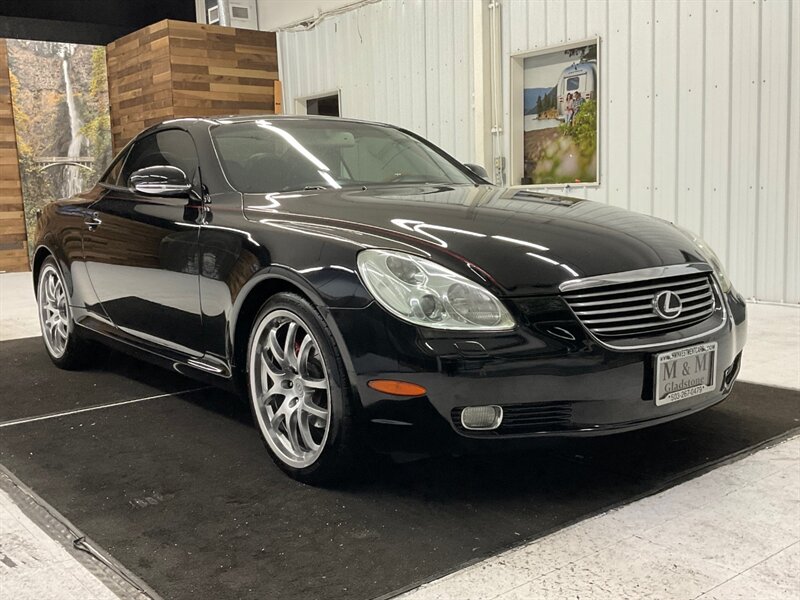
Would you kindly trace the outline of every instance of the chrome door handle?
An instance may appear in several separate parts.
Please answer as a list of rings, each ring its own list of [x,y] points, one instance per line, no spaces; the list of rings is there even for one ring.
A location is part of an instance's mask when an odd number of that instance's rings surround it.
[[[98,218],[98,213],[93,213],[92,215],[88,216],[83,220],[85,224],[90,231],[94,231],[98,226],[102,224],[102,220]]]

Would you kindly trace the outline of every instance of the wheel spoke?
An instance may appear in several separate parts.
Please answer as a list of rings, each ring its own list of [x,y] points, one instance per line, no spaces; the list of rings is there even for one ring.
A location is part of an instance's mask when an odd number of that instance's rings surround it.
[[[285,377],[284,373],[276,370],[271,363],[270,359],[262,352],[260,355],[261,364],[259,369],[260,381],[262,390],[266,390],[272,385],[271,382],[278,383]]]
[[[317,389],[327,389],[327,379],[317,379],[307,378],[303,377],[302,380],[304,386],[308,388]]]
[[[283,366],[285,362],[285,358],[279,342],[277,338],[277,328],[275,327],[270,330],[267,337],[267,345],[269,352],[271,352],[276,361],[278,361]]]
[[[270,419],[270,424],[273,428],[277,429],[278,425],[279,425],[281,420],[287,421],[287,430],[288,428],[288,418],[290,398],[287,396],[285,396],[283,401],[279,407],[274,413]]]
[[[298,427],[301,437],[307,448],[311,451],[315,451],[319,449],[320,445],[313,438],[310,428],[309,419],[307,415],[298,415]]]
[[[301,377],[306,377],[308,374],[308,361],[311,351],[314,347],[314,342],[310,335],[307,335],[301,343],[297,354],[298,362],[297,370]]]
[[[298,433],[299,425],[298,420],[299,414],[297,410],[293,410],[287,414],[286,421],[286,430],[291,445],[294,451],[298,454],[302,454],[303,450],[298,437]]]
[[[259,370],[259,374],[261,389],[262,391],[270,389],[270,378],[271,374],[269,364],[267,358],[261,353],[260,358],[261,364]]]
[[[296,322],[290,322],[287,329],[286,338],[283,351],[286,362],[290,368],[296,371],[298,367],[298,361],[297,356],[294,351],[298,326]]]
[[[280,382],[276,382],[275,384],[270,387],[266,387],[263,389],[267,390],[262,394],[261,398],[261,402],[266,405],[271,397],[276,396],[286,397],[285,391],[280,384]]]
[[[313,403],[309,398],[303,401],[301,406],[302,410],[310,415],[312,415],[321,419],[327,419],[328,415],[328,411],[320,407]]]

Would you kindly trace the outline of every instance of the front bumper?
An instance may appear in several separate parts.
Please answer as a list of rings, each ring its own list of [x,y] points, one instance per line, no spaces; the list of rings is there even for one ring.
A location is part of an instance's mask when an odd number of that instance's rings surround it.
[[[558,295],[514,300],[514,312],[520,327],[511,332],[482,334],[445,332],[419,328],[400,322],[374,303],[363,309],[333,310],[332,315],[345,345],[353,386],[362,406],[361,417],[375,445],[382,449],[411,451],[484,440],[550,436],[607,434],[655,425],[708,408],[727,397],[735,381],[746,336],[746,310],[743,298],[735,292],[724,294],[724,304],[712,318],[717,322],[706,322],[624,349],[610,347],[588,333]],[[718,342],[714,391],[658,407],[653,398],[655,357],[659,352],[707,342]],[[459,424],[462,407],[489,404],[503,406],[504,420],[498,430],[468,431]],[[416,398],[397,398],[375,391],[366,384],[373,379],[397,379],[426,387],[427,395]]]

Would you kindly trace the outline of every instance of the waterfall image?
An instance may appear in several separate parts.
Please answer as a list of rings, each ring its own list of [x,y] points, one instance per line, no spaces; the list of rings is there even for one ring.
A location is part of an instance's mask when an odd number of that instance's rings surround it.
[[[28,238],[29,242],[35,237],[36,209],[55,199],[73,196],[92,187],[111,160],[111,141],[105,49],[100,46],[21,40],[7,40],[13,112]]]
[[[84,138],[81,129],[83,125],[77,110],[71,80],[69,64],[76,46],[72,44],[60,44],[59,53],[61,57],[65,91],[65,99],[67,104],[70,136],[66,157],[80,159]],[[80,166],[65,163],[62,190],[62,196],[69,197],[81,192],[81,181]]]

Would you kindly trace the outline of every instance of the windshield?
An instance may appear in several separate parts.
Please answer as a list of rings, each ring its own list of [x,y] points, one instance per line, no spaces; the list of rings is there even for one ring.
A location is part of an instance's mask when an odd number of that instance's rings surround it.
[[[230,183],[239,191],[249,193],[267,193],[295,191],[309,189],[338,189],[343,187],[398,183],[468,184],[475,183],[448,159],[418,140],[392,127],[344,121],[292,120],[269,120],[223,124],[212,128],[212,135],[221,164]]]

